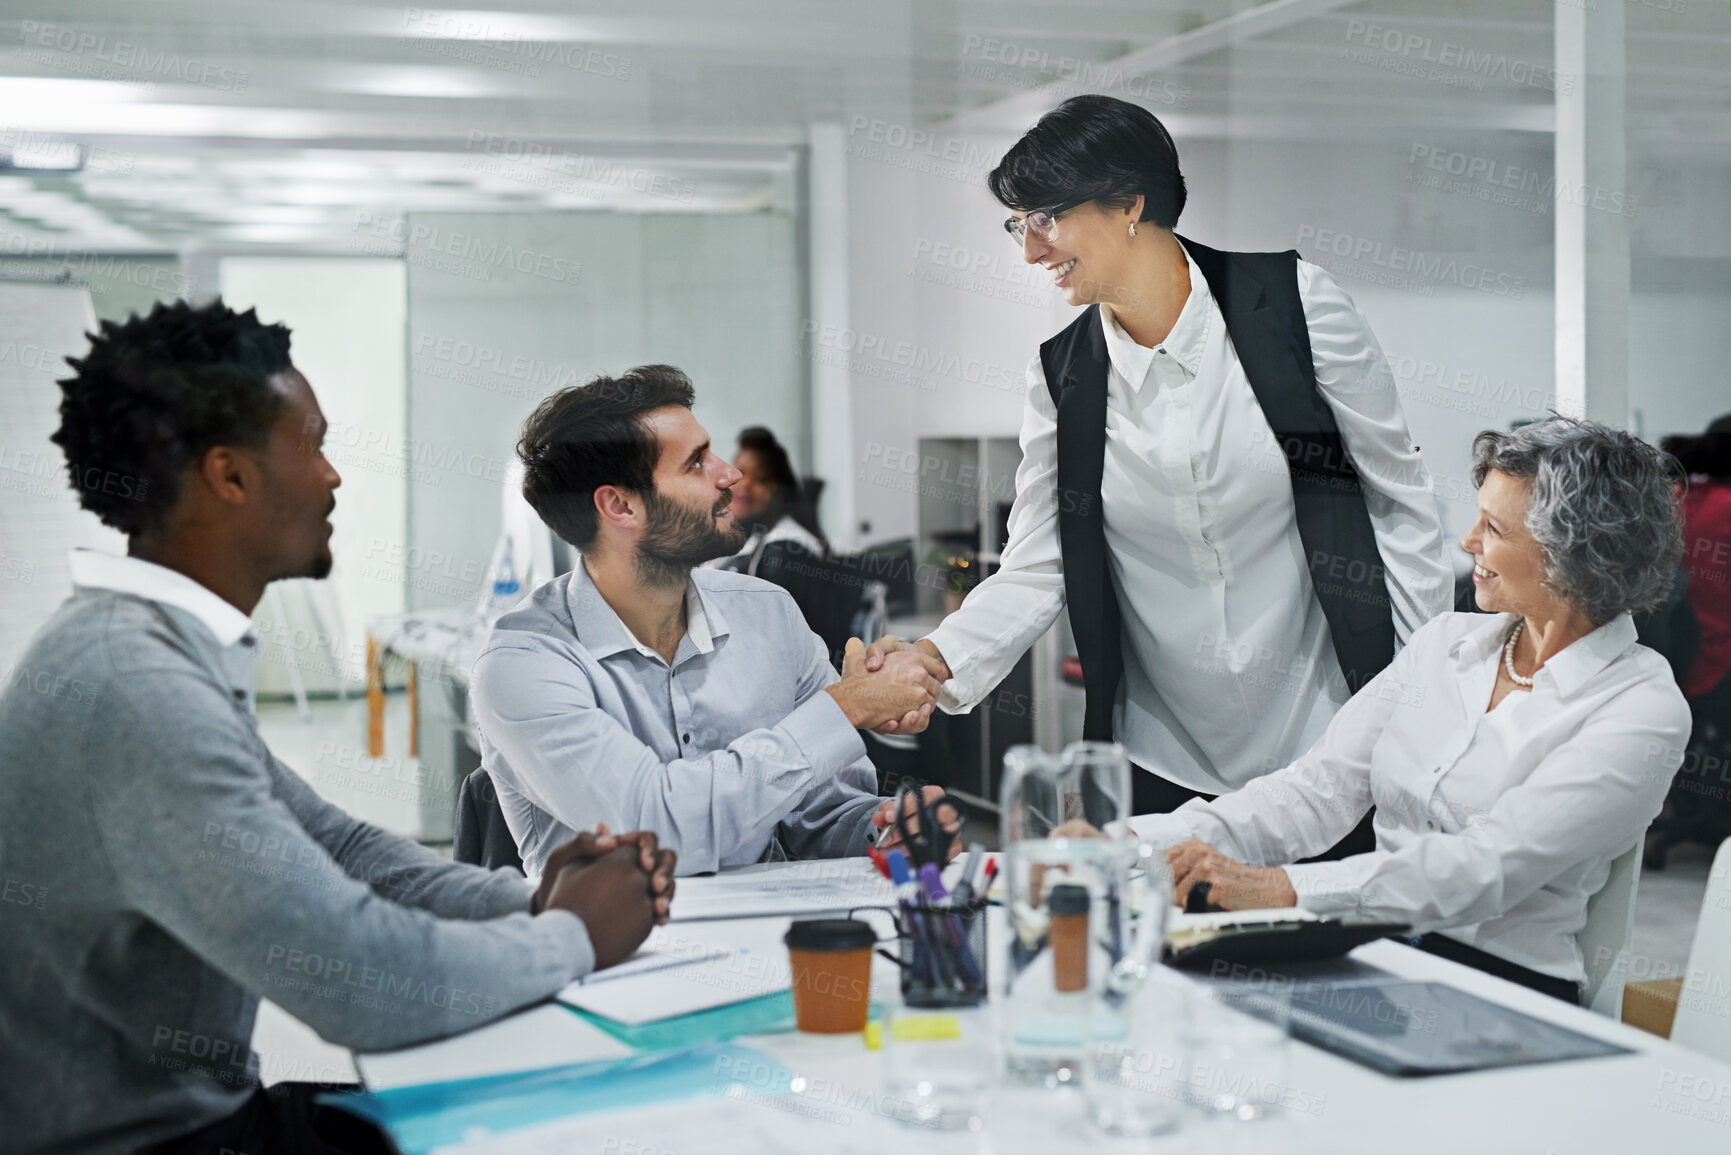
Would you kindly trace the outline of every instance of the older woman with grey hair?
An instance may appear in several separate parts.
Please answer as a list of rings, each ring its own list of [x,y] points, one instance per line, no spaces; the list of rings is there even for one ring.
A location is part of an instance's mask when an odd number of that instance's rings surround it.
[[[1216,800],[1133,820],[1141,835],[1166,847],[1179,897],[1206,882],[1208,901],[1225,909],[1299,906],[1322,915],[1372,917],[1414,926],[1418,945],[1573,1002],[1586,972],[1576,937],[1585,924],[1588,899],[1604,885],[1613,859],[1633,847],[1659,811],[1689,733],[1690,713],[1664,659],[1637,643],[1631,614],[1656,604],[1666,595],[1682,548],[1674,460],[1630,435],[1592,422],[1554,417],[1507,433],[1483,432],[1474,441],[1478,517],[1461,544],[1473,556],[1476,602],[1487,614],[1446,613],[1419,629],[1393,663],[1344,706],[1315,746],[1294,763]],[[1339,861],[1287,865],[1328,848],[1374,805],[1376,850]]]

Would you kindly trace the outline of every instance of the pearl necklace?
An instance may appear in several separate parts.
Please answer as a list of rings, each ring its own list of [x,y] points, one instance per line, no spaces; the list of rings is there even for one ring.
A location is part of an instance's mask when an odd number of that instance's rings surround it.
[[[1506,671],[1513,682],[1518,686],[1530,688],[1534,683],[1534,678],[1521,676],[1516,672],[1513,657],[1515,647],[1524,628],[1524,620],[1520,620],[1516,625],[1503,649],[1503,658]]]

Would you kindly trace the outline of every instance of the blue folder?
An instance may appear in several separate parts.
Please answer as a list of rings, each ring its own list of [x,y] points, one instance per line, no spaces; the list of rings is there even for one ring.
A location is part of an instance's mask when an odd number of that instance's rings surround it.
[[[323,1095],[319,1101],[358,1115],[386,1131],[405,1155],[423,1155],[437,1147],[475,1138],[479,1133],[501,1133],[582,1113],[725,1094],[740,1072],[750,1072],[753,1093],[788,1093],[792,1075],[773,1057],[735,1044],[708,1042],[672,1050],[530,1071],[369,1092]]]

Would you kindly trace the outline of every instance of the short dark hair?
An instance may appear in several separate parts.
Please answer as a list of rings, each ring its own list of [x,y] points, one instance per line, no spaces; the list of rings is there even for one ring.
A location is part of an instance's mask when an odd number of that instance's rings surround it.
[[[1141,106],[1109,96],[1089,94],[1072,97],[1044,115],[1003,157],[986,179],[991,192],[1006,207],[1024,213],[1072,201],[1097,201],[1119,208],[1128,207],[1138,193],[1146,199],[1139,219],[1167,229],[1174,228],[1186,202],[1186,190],[1173,139],[1158,118]]]
[[[183,301],[156,304],[144,318],[134,314],[123,322],[102,321],[84,358],[66,358],[76,375],[62,380],[61,425],[51,439],[65,453],[70,481],[83,508],[130,537],[159,530],[178,501],[182,474],[209,449],[219,444],[258,449],[268,441],[270,428],[287,407],[287,398],[267,379],[290,368],[290,331],[284,325],[260,323],[255,310],[237,314],[219,299],[198,308]]]
[[[618,377],[598,376],[584,385],[567,387],[545,399],[528,419],[516,450],[525,468],[523,495],[548,526],[564,540],[580,549],[592,543],[599,529],[593,494],[600,486],[613,485],[646,495],[655,493],[653,475],[661,448],[641,420],[651,410],[677,405],[692,408],[695,391],[686,373],[669,365],[652,364],[636,367]]]

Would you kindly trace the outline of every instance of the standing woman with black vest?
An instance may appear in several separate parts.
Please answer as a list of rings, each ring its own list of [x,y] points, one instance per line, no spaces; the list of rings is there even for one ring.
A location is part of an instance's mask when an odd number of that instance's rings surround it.
[[[1428,474],[1410,437],[1389,367],[1364,318],[1327,272],[1287,253],[1221,253],[1173,233],[1187,194],[1170,135],[1147,109],[1111,97],[1077,96],[1042,117],[989,174],[989,188],[1013,214],[1004,224],[1028,261],[1049,270],[1069,304],[1090,306],[1032,359],[1009,539],[998,570],[918,646],[943,668],[945,711],[963,712],[982,700],[1068,604],[1086,689],[1085,737],[1124,742],[1134,764],[1134,811],[1166,813],[1191,798],[1230,792],[1307,751],[1348,696],[1380,671],[1415,629],[1450,606],[1452,584]],[[908,645],[886,636],[868,657]]]

